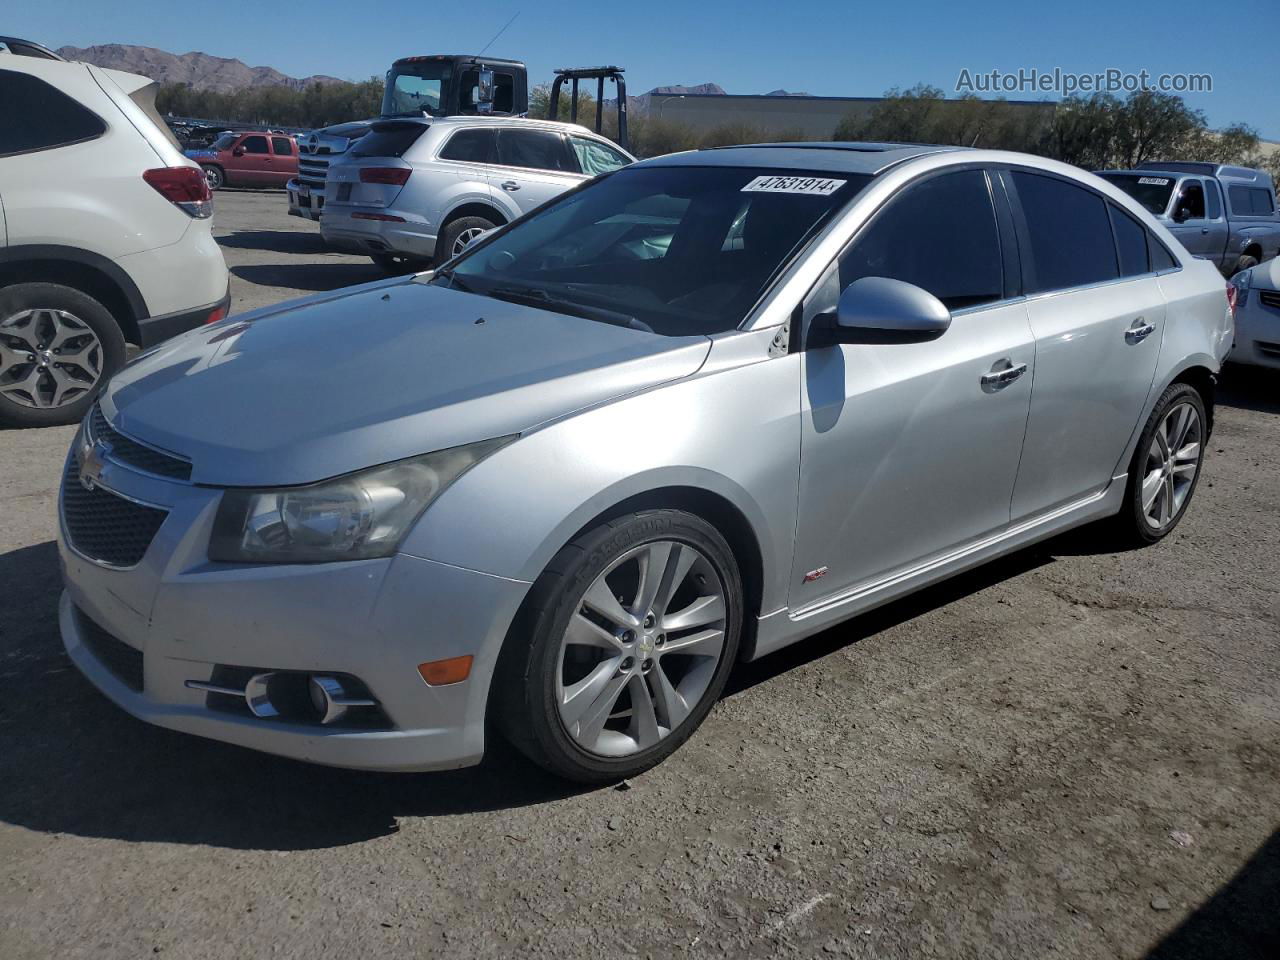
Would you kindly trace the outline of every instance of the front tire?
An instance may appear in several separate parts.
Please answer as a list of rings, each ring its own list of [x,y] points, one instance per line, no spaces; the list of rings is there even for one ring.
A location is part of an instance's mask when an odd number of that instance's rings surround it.
[[[1259,263],[1258,259],[1251,255],[1243,255],[1239,258],[1232,274],[1232,276],[1255,266]]]
[[[1203,399],[1197,390],[1185,383],[1175,383],[1167,389],[1156,404],[1142,432],[1130,467],[1124,505],[1116,519],[1116,531],[1124,541],[1139,546],[1155,543],[1171,533],[1183,517],[1192,500],[1200,476],[1208,430],[1208,420]]]
[[[82,418],[104,383],[125,363],[125,340],[116,319],[99,301],[74,288],[58,283],[18,283],[0,290],[0,424],[22,427],[48,426],[73,423]]]
[[[560,776],[584,783],[607,783],[637,775],[667,758],[695,731],[720,696],[737,655],[744,610],[742,583],[736,560],[721,533],[701,518],[679,510],[661,509],[635,513],[600,525],[562,548],[535,584],[500,658],[493,701],[497,720],[506,737],[531,759]]]

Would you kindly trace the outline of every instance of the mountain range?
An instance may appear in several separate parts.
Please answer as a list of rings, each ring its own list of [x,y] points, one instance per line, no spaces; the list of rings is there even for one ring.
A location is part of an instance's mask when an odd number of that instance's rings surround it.
[[[61,47],[56,51],[63,57],[145,76],[162,83],[182,83],[198,89],[227,93],[246,88],[264,86],[286,86],[298,91],[314,83],[338,82],[338,78],[325,75],[315,75],[304,78],[291,77],[271,67],[250,67],[238,59],[217,57],[201,52],[191,52],[179,55],[151,47],[121,44],[104,44],[82,48],[70,46]]]
[[[63,57],[146,76],[161,83],[182,83],[196,89],[227,93],[251,87],[268,86],[284,86],[299,90],[316,83],[340,82],[339,78],[326,75],[314,75],[303,78],[291,77],[273,68],[264,66],[250,67],[239,59],[219,57],[196,51],[177,54],[151,47],[123,44],[102,44],[85,47],[63,46],[56,51]],[[641,110],[648,105],[645,98],[691,95],[726,95],[727,91],[717,83],[709,82],[695,85],[667,85],[655,87],[646,94],[628,99],[638,100]],[[802,96],[806,94],[775,89],[765,96]]]

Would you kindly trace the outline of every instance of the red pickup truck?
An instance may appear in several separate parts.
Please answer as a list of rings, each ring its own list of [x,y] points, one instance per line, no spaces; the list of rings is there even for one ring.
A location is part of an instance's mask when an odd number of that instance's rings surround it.
[[[204,170],[210,189],[216,190],[223,186],[257,186],[282,187],[298,173],[298,147],[294,136],[270,131],[244,131],[223,134],[207,148],[186,151],[186,155],[200,164]]]

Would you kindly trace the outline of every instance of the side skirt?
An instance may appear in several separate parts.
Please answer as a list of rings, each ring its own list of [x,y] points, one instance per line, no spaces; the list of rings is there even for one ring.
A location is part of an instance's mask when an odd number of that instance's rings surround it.
[[[868,584],[858,585],[844,592],[791,611],[779,610],[759,618],[754,660],[821,631],[834,624],[870,610],[994,559],[1083,524],[1117,512],[1121,507],[1127,482],[1127,475],[1115,476],[1104,490],[1007,529],[997,534]]]

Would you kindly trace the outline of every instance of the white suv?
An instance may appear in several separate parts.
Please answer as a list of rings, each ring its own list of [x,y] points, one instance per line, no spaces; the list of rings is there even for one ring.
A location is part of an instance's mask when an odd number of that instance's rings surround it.
[[[326,243],[337,249],[366,254],[387,271],[413,270],[449,260],[478,235],[508,222],[597,175],[625,166],[636,159],[609,141],[578,125],[528,119],[463,117],[380,120],[345,156],[328,167],[321,231]]]
[[[186,329],[224,317],[229,304],[228,274],[222,254],[211,234],[211,197],[199,166],[185,157],[154,108],[155,83],[144,77],[80,63],[0,52],[0,425],[35,426],[75,422],[83,416],[100,386],[125,360],[127,341],[146,348]]]

